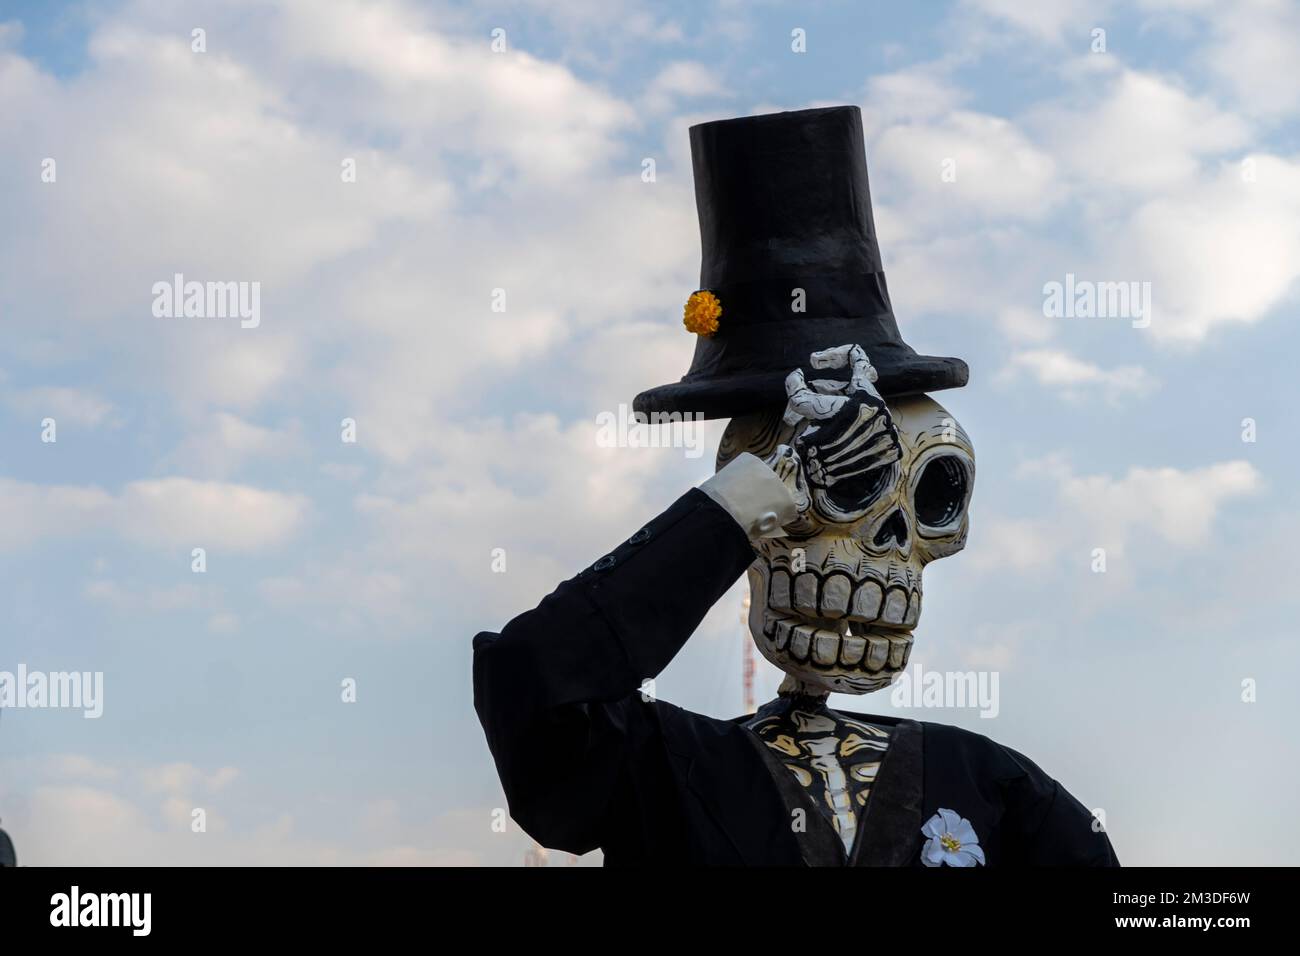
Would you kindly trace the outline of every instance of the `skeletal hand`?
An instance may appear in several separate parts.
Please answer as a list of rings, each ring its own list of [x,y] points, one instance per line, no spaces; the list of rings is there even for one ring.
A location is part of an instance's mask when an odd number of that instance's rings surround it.
[[[788,402],[783,421],[790,426],[806,420],[810,423],[796,439],[794,449],[777,463],[804,473],[812,496],[805,487],[803,495],[834,517],[867,504],[872,489],[861,477],[900,460],[903,455],[897,432],[885,402],[873,384],[878,377],[863,348],[850,344],[813,353],[809,360],[814,369],[851,368],[850,381],[818,380],[807,383],[801,370],[795,369],[786,379]],[[802,476],[787,481],[787,486],[803,486]]]
[[[785,484],[790,493],[801,516],[808,510],[810,503],[808,490],[799,456],[789,445],[780,444],[764,461]]]

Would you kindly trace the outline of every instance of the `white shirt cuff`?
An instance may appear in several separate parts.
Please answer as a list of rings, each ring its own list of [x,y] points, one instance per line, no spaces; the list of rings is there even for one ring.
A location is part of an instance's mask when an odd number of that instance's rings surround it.
[[[751,539],[784,536],[783,526],[797,518],[797,508],[793,497],[787,487],[767,465],[751,453],[742,453],[698,487],[727,511]]]

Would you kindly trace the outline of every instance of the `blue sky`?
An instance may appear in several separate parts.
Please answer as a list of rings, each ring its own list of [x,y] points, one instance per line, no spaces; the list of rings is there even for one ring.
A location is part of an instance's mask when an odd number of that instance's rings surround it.
[[[971,385],[939,397],[973,437],[979,468],[967,551],[930,567],[914,658],[929,668],[998,670],[1002,704],[996,720],[959,708],[911,715],[967,726],[1027,753],[1106,819],[1123,862],[1279,863],[1300,834],[1286,799],[1298,784],[1288,732],[1300,710],[1282,679],[1296,664],[1289,554],[1300,531],[1291,407],[1300,244],[1300,87],[1286,82],[1300,49],[1296,10],[1260,0],[1226,13],[1196,0],[824,4],[406,3],[137,1],[93,4],[0,2],[0,203],[11,226],[0,241],[0,565],[5,583],[0,669],[103,671],[104,716],[55,709],[7,711],[0,725],[0,814],[25,863],[519,863],[529,839],[490,828],[502,796],[470,704],[469,638],[527,608],[710,472],[711,452],[597,447],[596,416],[685,371],[692,347],[679,310],[698,280],[699,253],[686,130],[695,121],[844,102],[862,106],[876,219],[896,313],[917,350],[967,359]],[[662,698],[721,717],[740,710],[739,586],[657,682]],[[153,316],[151,286],[180,272],[193,279],[261,283],[261,323]],[[1070,273],[1093,282],[1151,282],[1154,320],[1045,318],[1042,287]],[[897,710],[879,694],[839,704],[881,714]],[[208,811],[208,832],[190,832],[192,808]],[[207,549],[207,573],[191,573],[192,548]],[[507,573],[491,572],[491,549],[506,549]],[[357,703],[339,700],[343,679],[357,680]],[[507,290],[507,312],[490,311],[492,289]],[[357,420],[357,442],[340,441],[342,419]],[[57,442],[40,441],[44,418],[57,420]],[[191,52],[192,29],[206,30],[207,52]],[[656,182],[640,181],[643,158],[656,159]],[[492,29],[506,30],[507,51],[490,51]],[[1097,547],[1108,552],[1105,575],[1089,568]],[[806,31],[807,53],[791,52],[793,29]]]

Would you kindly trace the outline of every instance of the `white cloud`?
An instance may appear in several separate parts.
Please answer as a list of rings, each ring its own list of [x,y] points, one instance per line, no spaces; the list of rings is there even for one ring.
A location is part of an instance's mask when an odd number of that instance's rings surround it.
[[[112,403],[91,391],[79,388],[60,386],[40,386],[9,391],[5,401],[17,411],[38,420],[51,416],[60,424],[66,423],[92,428],[105,424],[111,425],[115,409]]]
[[[511,391],[513,382],[548,376],[565,383],[563,397],[573,402],[590,396],[593,382],[569,367],[585,333],[607,336],[620,326],[652,315],[663,336],[686,338],[677,319],[686,289],[694,288],[693,264],[698,264],[698,234],[689,191],[672,182],[642,183],[634,166],[608,181],[596,176],[585,185],[586,198],[549,193],[524,197],[500,213],[518,226],[512,230],[478,220],[460,222],[457,230],[431,230],[424,238],[437,271],[417,260],[363,270],[353,278],[342,307],[348,317],[367,324],[367,338],[355,344],[354,361],[339,371],[342,388],[353,398],[361,445],[398,464],[424,460],[438,452],[446,420],[480,414],[485,393]],[[632,351],[605,355],[605,374],[629,376],[639,359]],[[505,291],[506,312],[492,312],[492,293],[497,287]],[[632,394],[662,379],[619,389]]]
[[[32,768],[34,772],[56,777],[66,777],[75,779],[104,781],[113,780],[120,776],[118,768],[84,755],[74,754],[57,754],[41,759],[42,765],[38,768]]]
[[[427,575],[430,565],[442,568],[441,583],[463,607],[523,608],[534,604],[557,583],[596,558],[646,519],[713,472],[713,453],[724,423],[709,422],[701,434],[702,456],[688,459],[685,448],[604,448],[597,445],[596,411],[590,419],[564,424],[554,415],[521,415],[508,422],[488,420],[443,424],[439,436],[440,463],[413,474],[386,493],[367,492],[357,496],[355,509],[373,533],[373,554],[364,558],[369,568],[390,567],[405,580]],[[491,573],[493,548],[505,548],[508,574]],[[356,594],[356,581],[326,586],[332,591]],[[276,587],[292,596],[304,590],[282,580]]]
[[[303,453],[305,446],[299,424],[294,422],[282,428],[271,428],[256,424],[224,410],[210,415],[200,427],[192,430],[172,454],[164,460],[164,465],[205,477],[225,477],[251,460],[275,460]]]
[[[187,555],[192,547],[244,552],[282,544],[301,529],[311,508],[304,495],[282,493],[240,484],[172,477],[129,482],[117,496],[95,487],[43,485],[0,477],[0,550],[15,550],[41,541],[107,528],[129,539],[155,545],[182,548]],[[134,599],[110,581],[92,583],[87,596],[118,602]]]
[[[1149,373],[1140,366],[1130,365],[1107,369],[1078,358],[1061,349],[1032,349],[1013,353],[1002,375],[1003,380],[1013,380],[1026,373],[1039,385],[1056,391],[1065,398],[1076,401],[1100,398],[1113,401],[1129,395],[1140,395],[1149,392],[1155,384]]]
[[[1210,544],[1210,532],[1221,511],[1231,500],[1257,494],[1264,483],[1256,468],[1242,459],[1184,470],[1171,467],[1131,467],[1121,478],[1103,474],[1077,475],[1063,458],[1050,457],[1026,463],[1021,473],[1050,477],[1056,485],[1062,504],[1072,512],[1080,534],[1096,547],[1105,547],[1108,552],[1123,553],[1131,540],[1153,533],[1163,544],[1182,549],[1200,549]]]
[[[866,98],[861,106],[866,130],[870,132],[899,122],[933,120],[963,107],[970,97],[969,93],[951,81],[943,64],[920,64],[892,73],[875,75],[868,80]]]
[[[370,808],[324,835],[308,834],[293,813],[269,815],[260,802],[250,802],[238,785],[249,777],[242,769],[227,766],[208,770],[186,762],[145,766],[128,775],[76,754],[23,764],[28,790],[16,793],[0,785],[6,809],[5,825],[17,842],[20,864],[41,866],[158,865],[402,866],[407,865],[520,865],[531,841],[514,825],[504,834],[494,831],[491,805],[413,813],[391,798],[371,802]],[[199,805],[206,811],[207,832],[192,832],[192,810]],[[313,794],[300,797],[305,810],[320,809]]]
[[[1292,75],[1300,56],[1300,9],[1285,0],[1254,0],[1227,8],[1220,5],[1215,8],[1214,22],[1220,33],[1209,54],[1209,65],[1233,88],[1238,106],[1245,113],[1280,121],[1295,114],[1300,105],[1300,84],[1282,79]]]
[[[381,546],[375,544],[365,557],[350,556],[325,562],[311,562],[297,569],[297,574],[267,578],[259,583],[259,593],[268,604],[287,612],[317,632],[361,634],[377,638],[402,637],[427,624],[430,614],[428,593],[418,582],[429,573],[428,567],[437,567],[439,576],[446,573],[437,555],[436,542],[426,542],[430,549],[428,561],[423,564],[401,562]],[[447,584],[439,580],[439,592]]]
[[[31,546],[38,541],[77,533],[87,525],[96,523],[109,514],[114,505],[113,497],[99,488],[62,485],[43,485],[0,477],[0,551],[12,551]]]
[[[879,230],[896,301],[904,315],[917,309],[963,314],[994,304],[990,318],[1013,342],[1046,345],[1053,330],[1030,314],[1025,292],[1069,271],[1096,281],[1151,282],[1151,340],[1157,344],[1199,345],[1219,326],[1257,322],[1294,300],[1300,271],[1300,160],[1266,153],[1238,154],[1256,135],[1251,124],[1206,97],[1189,94],[1178,79],[1115,66],[1108,58],[1104,66],[1086,71],[1067,94],[1032,107],[1020,122],[943,107],[952,97],[926,69],[895,84],[941,89],[921,97],[933,118],[883,127],[869,149]],[[1146,376],[1132,364],[1109,370],[1064,360],[1060,349],[1039,349],[1022,359],[1044,383],[1086,379],[1134,393],[1150,387]],[[1080,237],[1065,242],[1043,227],[1048,214],[1063,216]],[[940,162],[955,158],[956,183],[941,182]],[[970,289],[983,293],[973,303]]]
[[[226,788],[240,776],[239,770],[231,766],[221,767],[210,773],[184,761],[144,768],[140,775],[142,786],[147,791],[181,795],[218,792]]]
[[[965,666],[970,668],[1004,673],[1018,667],[1023,647],[1040,638],[1044,628],[1040,622],[1034,621],[1007,622],[1003,621],[995,624],[982,624],[974,627],[968,641],[963,641],[957,653]]]
[[[303,371],[300,360],[305,343],[295,340],[295,335],[279,327],[254,332],[216,327],[192,329],[181,326],[170,330],[180,355],[174,358],[168,370],[168,391],[177,396],[179,406],[195,414],[212,405],[249,409],[267,400],[276,390],[299,378]],[[163,321],[182,323],[193,320],[179,319]]]
[[[1042,521],[1029,519],[981,515],[973,520],[970,535],[968,560],[974,569],[1004,573],[1008,569],[1020,572],[1045,571],[1060,549],[1061,541],[1059,530]]]
[[[706,64],[690,61],[675,61],[664,66],[650,82],[642,99],[643,107],[653,113],[661,113],[670,110],[682,99],[686,99],[726,95],[726,89],[720,81],[718,72]]]
[[[1033,309],[1014,305],[1001,309],[997,314],[998,327],[1009,341],[1016,343],[1042,343],[1053,337],[1053,322],[1043,315],[1042,309]]]
[[[1210,40],[1198,57],[1233,97],[1235,107],[1246,115],[1268,120],[1282,120],[1300,108],[1300,85],[1278,79],[1288,76],[1300,55],[1300,9],[1286,0],[1244,0],[1228,5],[1208,0],[1143,0],[1142,6],[1152,11],[1189,15],[1204,21],[1211,33]]]
[[[1089,36],[1091,29],[1099,25],[1098,20],[1104,16],[1109,4],[1095,0],[1038,0],[1029,4],[1018,0],[963,0],[964,4],[990,18],[1007,24],[1037,40],[1060,44],[1067,35],[1078,37],[1081,45]]]
[[[77,291],[76,306],[92,322],[123,311],[144,321],[149,317],[151,283],[171,276],[178,266],[192,278],[259,281],[268,286],[301,276],[313,266],[363,246],[381,221],[431,214],[448,199],[445,189],[391,160],[380,169],[361,168],[365,186],[349,192],[340,179],[340,162],[356,150],[340,136],[295,124],[279,93],[248,67],[219,52],[196,56],[177,37],[140,28],[138,11],[105,22],[91,40],[93,61],[86,74],[68,81],[37,73],[24,89],[3,84],[0,105],[11,119],[0,132],[0,150],[21,151],[25,142],[40,142],[60,166],[56,183],[7,181],[4,198],[33,224],[33,232],[10,244],[27,286],[38,283],[64,302]],[[13,54],[0,56],[6,71],[30,72],[32,67]],[[94,157],[93,175],[80,157]],[[124,101],[133,104],[125,113],[115,107]],[[66,255],[42,255],[56,248]]]
[[[1005,576],[1008,571],[1041,578],[1059,569],[1062,558],[1091,581],[1088,593],[1095,598],[1098,586],[1090,572],[1093,549],[1104,548],[1108,558],[1128,558],[1135,542],[1142,548],[1141,560],[1147,567],[1163,559],[1176,561],[1212,546],[1222,511],[1234,500],[1260,494],[1264,479],[1248,461],[1234,461],[1187,469],[1168,467],[1132,467],[1120,476],[1077,473],[1064,455],[1055,454],[1024,462],[1016,472],[1017,479],[1047,479],[1056,497],[1047,513],[1033,515],[981,514],[973,516],[966,563],[979,574]],[[1108,574],[1113,594],[1132,584],[1132,578]]]
[[[1160,341],[1189,345],[1203,342],[1217,325],[1256,323],[1293,297],[1300,274],[1300,160],[1255,154],[1247,165],[1226,162],[1214,175],[1183,190],[1140,204],[1109,250],[1107,274],[1151,281],[1152,315],[1149,333]]]
[[[275,8],[280,20],[274,33],[288,63],[298,69],[304,64],[344,70],[352,81],[368,81],[376,85],[344,96],[343,108],[350,112],[366,110],[368,121],[403,130],[442,130],[441,148],[473,154],[481,161],[505,160],[512,175],[533,182],[571,182],[610,157],[617,145],[616,132],[635,123],[635,114],[627,104],[580,80],[566,67],[542,60],[507,43],[506,52],[492,52],[489,35],[461,39],[437,32],[430,14],[406,3],[372,3],[338,0],[333,16],[320,16],[319,3],[298,0]]]
[[[1244,147],[1251,140],[1250,126],[1237,116],[1221,111],[1210,99],[1192,96],[1166,77],[1125,69],[1109,73],[1102,80],[1090,74],[1081,85],[1088,101],[1080,106],[1056,103],[1038,107],[1033,114],[1051,146],[1055,159],[1104,201],[1106,190],[1120,189],[1162,193],[1198,182],[1204,160]],[[1104,92],[1099,98],[1095,91],[1099,82]]]
[[[184,548],[205,547],[210,553],[221,550],[244,552],[283,544],[301,528],[309,512],[309,502],[305,496],[266,490],[247,485],[174,477],[131,482],[123,490],[118,506],[117,527],[126,536],[150,543]]]
[[[586,330],[655,315],[667,318],[693,283],[698,243],[688,171],[661,162],[658,183],[641,183],[638,157],[622,156],[624,137],[642,121],[630,103],[516,47],[494,55],[488,37],[443,33],[445,20],[410,4],[337,2],[327,17],[316,3],[263,4],[212,12],[209,53],[188,51],[189,20],[165,6],[140,1],[97,26],[86,71],[69,80],[41,72],[17,54],[0,55],[8,77],[0,105],[13,120],[0,131],[0,150],[22,151],[19,140],[45,142],[60,161],[58,183],[0,183],[0,200],[40,228],[0,251],[22,278],[23,308],[60,311],[57,350],[112,348],[126,404],[133,389],[166,389],[173,408],[189,422],[223,412],[243,419],[271,401],[333,402],[360,422],[364,449],[394,462],[428,459],[442,418],[477,408],[477,383],[525,373]],[[221,320],[155,319],[149,314],[151,284],[179,270],[189,278],[260,281],[263,324],[248,331]],[[195,435],[168,462],[221,478],[239,467],[238,438],[224,425],[206,451]],[[684,60],[660,75],[659,93],[689,96],[718,90],[707,70]],[[342,183],[339,165],[346,156],[358,160],[357,182]],[[497,287],[509,297],[506,314],[490,311]],[[256,32],[246,28],[250,9],[266,15]],[[74,160],[96,156],[93,178]]]
[[[907,202],[909,216],[922,216],[951,233],[953,219],[1035,220],[1042,218],[1058,200],[1054,159],[1032,143],[1016,125],[1001,117],[967,111],[956,111],[928,122],[892,125],[878,135],[869,150],[873,174],[885,191],[892,203]],[[899,196],[898,189],[910,190],[912,197]]]
[[[165,587],[148,587],[132,590],[110,579],[96,578],[86,583],[83,592],[88,599],[110,605],[118,609],[133,612],[146,611],[152,613],[163,613],[201,606],[205,599],[204,592],[195,585],[186,583]]]

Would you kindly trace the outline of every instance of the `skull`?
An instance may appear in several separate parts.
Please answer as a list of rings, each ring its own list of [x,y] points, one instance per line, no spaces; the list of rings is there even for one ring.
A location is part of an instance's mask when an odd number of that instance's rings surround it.
[[[884,400],[870,384],[857,391],[845,383],[818,381],[809,390],[798,372],[786,383],[793,395],[787,412],[744,416],[730,421],[718,451],[717,468],[746,451],[766,460],[787,483],[800,506],[800,517],[786,528],[788,536],[759,539],[758,556],[747,572],[751,591],[749,629],[762,655],[810,691],[860,694],[883,688],[906,667],[922,601],[922,569],[930,562],[964,548],[975,468],[970,438],[947,411],[925,394]],[[858,428],[859,439],[841,429],[817,446],[818,432],[826,433],[830,416],[821,421],[793,413],[795,386],[815,398],[842,393],[835,418],[869,423]],[[839,481],[827,480],[823,467],[834,455],[837,447],[887,448],[884,454],[857,463],[875,466]],[[860,349],[853,347],[873,381],[875,374]]]

